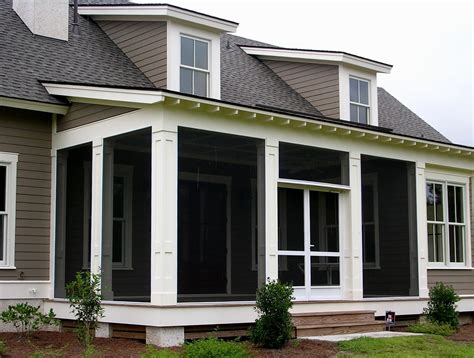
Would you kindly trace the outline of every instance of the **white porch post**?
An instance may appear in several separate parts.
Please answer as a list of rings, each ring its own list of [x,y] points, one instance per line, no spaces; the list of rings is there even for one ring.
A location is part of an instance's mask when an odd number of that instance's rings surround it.
[[[113,300],[112,279],[112,260],[113,214],[113,203],[114,181],[114,149],[112,145],[104,143],[103,148],[103,202],[102,213],[103,225],[101,266],[102,274],[102,294],[105,300]]]
[[[266,278],[274,279],[278,279],[278,256],[277,252],[278,248],[278,188],[279,166],[279,154],[278,141],[267,139],[265,145],[265,253],[265,272]]]
[[[102,254],[102,221],[103,189],[103,139],[97,139],[93,141],[92,156],[92,174],[91,197],[91,260],[90,271],[94,274],[101,274]]]
[[[428,297],[427,263],[427,228],[426,224],[427,220],[426,205],[426,189],[425,166],[425,162],[416,162],[416,206],[417,228],[418,258],[418,268],[419,290],[419,297]]]
[[[152,171],[151,198],[152,202],[151,225],[152,230],[151,235],[151,304],[158,305],[175,305],[177,301],[177,174],[178,155],[177,140],[177,126],[166,122],[162,118],[152,129]]]
[[[361,160],[360,153],[351,152],[349,156],[349,176],[351,191],[345,195],[348,202],[345,206],[347,215],[345,220],[346,222],[345,240],[343,248],[343,258],[345,262],[343,264],[344,276],[344,297],[355,300],[363,298],[363,278],[362,245],[362,211],[361,178]]]

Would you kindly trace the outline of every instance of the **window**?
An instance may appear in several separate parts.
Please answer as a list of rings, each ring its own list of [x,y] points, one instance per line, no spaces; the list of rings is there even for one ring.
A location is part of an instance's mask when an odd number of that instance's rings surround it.
[[[466,250],[465,239],[466,231],[465,202],[464,186],[442,182],[427,182],[426,189],[427,219],[428,245],[428,252],[429,262],[440,265],[455,266],[465,265],[466,261]]]
[[[180,91],[186,93],[205,97],[208,96],[209,78],[209,42],[184,36],[181,36],[180,86]]]
[[[380,268],[379,237],[379,231],[378,198],[378,185],[377,174],[373,173],[369,174],[363,175],[362,182],[362,232],[363,254],[363,261],[364,269],[371,268]]]
[[[369,124],[370,121],[369,116],[370,111],[369,96],[369,82],[365,80],[354,78],[350,78],[350,121],[362,124]]]
[[[5,267],[10,268],[14,266],[14,253],[15,223],[15,210],[16,188],[16,167],[18,158],[17,155],[13,154],[0,153],[0,267]]]

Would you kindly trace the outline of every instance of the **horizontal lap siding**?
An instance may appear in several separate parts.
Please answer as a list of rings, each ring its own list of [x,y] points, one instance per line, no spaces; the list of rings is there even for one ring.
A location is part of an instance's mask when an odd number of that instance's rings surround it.
[[[339,88],[338,67],[334,65],[325,65],[279,61],[267,60],[263,62],[269,67],[290,86],[320,111],[323,115],[334,118],[339,118]]]
[[[51,123],[50,114],[6,108],[0,108],[0,151],[20,154],[17,169],[17,197],[15,252],[15,270],[0,270],[0,280],[14,280],[18,279],[33,280],[49,280],[50,222],[51,188]]]
[[[474,294],[474,270],[428,270],[428,286],[431,287],[438,282],[442,282],[450,285],[460,294]],[[469,194],[470,202],[470,213],[471,230],[470,234],[471,240],[471,249],[472,261],[474,264],[474,209],[473,184],[471,179]]]
[[[98,23],[104,31],[115,43],[131,60],[150,80],[155,86],[165,88],[167,84],[167,70],[166,66],[167,58],[167,48],[166,39],[167,35],[166,22],[134,21],[102,21]]]
[[[74,103],[70,108],[67,114],[58,120],[57,127],[58,132],[84,125],[133,111],[134,109],[130,108],[99,105],[92,104]]]

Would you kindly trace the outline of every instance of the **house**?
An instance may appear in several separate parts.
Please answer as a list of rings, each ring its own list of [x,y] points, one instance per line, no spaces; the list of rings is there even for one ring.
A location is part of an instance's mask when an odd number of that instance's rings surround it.
[[[72,319],[64,287],[80,269],[102,274],[105,315],[99,334],[108,336],[113,325],[124,324],[143,328],[149,342],[165,345],[181,343],[190,328],[247,324],[255,319],[255,290],[268,278],[291,282],[295,289],[294,314],[374,311],[370,315],[383,316],[386,310],[395,310],[398,315],[420,315],[427,301],[429,287],[440,280],[453,286],[461,296],[459,311],[474,312],[473,221],[474,148],[452,143],[377,84],[378,73],[390,73],[392,65],[345,52],[282,48],[233,35],[238,23],[166,4],[140,5],[121,0],[79,1],[77,20],[68,0],[5,0],[0,3],[0,307],[25,299],[53,309],[61,320]]]

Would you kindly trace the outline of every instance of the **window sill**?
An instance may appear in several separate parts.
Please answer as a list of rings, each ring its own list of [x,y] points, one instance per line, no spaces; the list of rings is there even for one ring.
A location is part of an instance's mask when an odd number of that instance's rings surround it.
[[[16,267],[14,266],[0,266],[0,270],[16,270]]]
[[[474,269],[473,267],[463,266],[455,267],[457,266],[428,266],[427,269],[430,270],[472,270]]]

